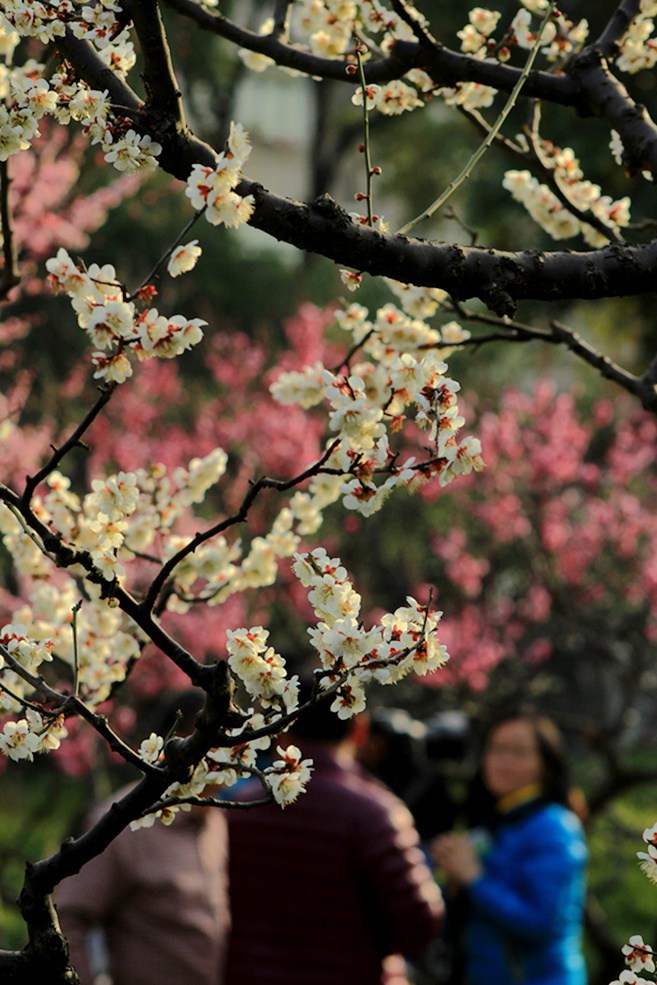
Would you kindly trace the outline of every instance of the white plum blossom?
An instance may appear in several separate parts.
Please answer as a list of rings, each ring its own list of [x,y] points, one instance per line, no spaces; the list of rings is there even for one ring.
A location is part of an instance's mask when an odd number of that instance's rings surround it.
[[[612,985],[654,985],[650,980],[638,976],[634,970],[626,969],[619,974],[619,979],[609,984]]]
[[[104,304],[96,305],[92,310],[86,325],[86,330],[92,342],[101,349],[109,348],[120,339],[128,339],[134,332],[135,313],[134,304],[122,301],[109,301]]]
[[[214,167],[194,163],[185,192],[196,211],[203,211],[207,221],[214,225],[222,224],[232,228],[248,222],[255,205],[252,195],[241,196],[234,191],[242,178],[241,170],[251,151],[251,146],[245,130],[238,124],[232,123],[227,144],[227,150],[217,155]]]
[[[198,240],[193,240],[188,243],[175,248],[170,257],[167,266],[167,270],[171,277],[175,277],[191,271],[195,266],[203,250],[198,245]]]
[[[251,696],[267,701],[283,693],[286,675],[285,661],[271,646],[267,646],[268,632],[259,626],[246,630],[227,631],[226,647],[229,654],[228,662],[231,669],[242,682]]]
[[[302,759],[302,753],[296,746],[290,745],[284,749],[279,746],[276,751],[281,758],[265,770],[268,785],[276,802],[283,808],[293,803],[305,791],[305,787],[310,779],[313,768],[312,759]]]
[[[148,135],[142,135],[130,129],[124,134],[116,137],[110,133],[106,133],[103,145],[105,160],[113,165],[117,170],[130,173],[135,172],[141,169],[154,167],[157,163],[156,159],[161,153],[162,147]]]
[[[139,756],[146,762],[152,764],[156,763],[161,756],[164,745],[164,739],[152,731],[148,738],[142,741],[139,748]]]
[[[326,395],[327,385],[324,374],[325,370],[322,364],[318,362],[306,367],[301,371],[282,372],[270,387],[270,391],[276,400],[282,404],[297,404],[303,408],[307,409],[320,403]]]
[[[623,946],[621,950],[627,964],[632,972],[639,972],[643,971],[650,972],[655,972],[655,965],[652,947],[644,942],[643,938],[639,935],[634,935],[629,938],[628,943]]]
[[[367,110],[374,109],[378,102],[381,91],[381,87],[375,84],[370,84],[363,88],[359,86],[352,95],[351,101],[356,106],[363,106],[364,101]]]
[[[411,111],[424,106],[424,100],[419,97],[416,90],[401,80],[394,80],[381,87],[376,97],[375,104],[376,109],[384,115],[398,115],[406,111]]]

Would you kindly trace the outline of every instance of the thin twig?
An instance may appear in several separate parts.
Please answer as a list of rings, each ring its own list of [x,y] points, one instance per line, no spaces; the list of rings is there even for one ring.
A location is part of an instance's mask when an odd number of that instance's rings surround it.
[[[153,581],[140,607],[143,611],[151,611],[166,582],[179,563],[192,553],[202,544],[234,525],[243,522],[255,500],[264,488],[273,488],[279,491],[285,491],[320,473],[338,444],[337,440],[329,446],[320,460],[298,475],[288,480],[279,480],[263,477],[252,483],[237,511],[228,517],[204,531],[196,534],[188,543],[165,562]]]
[[[73,690],[75,698],[79,697],[79,688],[80,684],[79,665],[78,639],[77,626],[77,619],[78,613],[82,605],[82,600],[79,600],[72,610],[72,618],[71,627],[73,639],[73,667],[74,671]]]
[[[363,152],[366,174],[366,189],[365,198],[367,209],[368,226],[372,227],[373,223],[372,192],[372,182],[373,174],[372,170],[369,125],[369,110],[367,104],[367,86],[365,78],[361,48],[361,44],[356,44],[356,56],[362,95],[363,139]]]
[[[22,501],[25,506],[29,505],[33,494],[39,484],[43,481],[54,471],[65,456],[75,447],[80,447],[82,437],[108,402],[116,388],[117,384],[111,383],[101,389],[99,397],[94,405],[85,416],[82,421],[66,441],[58,448],[54,448],[53,454],[44,467],[32,477],[27,478],[23,495]]]
[[[464,167],[443,192],[430,206],[414,219],[407,223],[397,231],[404,236],[423,221],[433,216],[469,177],[480,160],[494,141],[498,133],[515,105],[539,51],[541,37],[552,15],[556,4],[556,0],[551,1],[537,31],[535,41],[518,80],[497,119],[491,127],[490,132],[471,157]]]
[[[198,210],[190,219],[172,243],[160,257],[151,271],[143,280],[139,286],[126,300],[131,301],[138,297],[143,288],[151,282],[158,272],[161,266],[166,262],[183,239],[203,214],[205,210]]]

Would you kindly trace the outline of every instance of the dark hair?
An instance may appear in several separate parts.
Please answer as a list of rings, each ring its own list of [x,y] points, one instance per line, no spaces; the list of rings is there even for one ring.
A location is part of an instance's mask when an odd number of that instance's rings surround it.
[[[526,711],[508,714],[495,720],[487,731],[486,742],[499,727],[509,722],[518,721],[525,722],[532,730],[542,762],[544,770],[543,786],[544,794],[549,800],[570,807],[570,775],[565,742],[562,734],[554,722],[547,716]]]
[[[329,696],[317,701],[301,713],[290,728],[295,737],[334,743],[339,743],[348,736],[353,727],[351,719],[342,719],[330,709],[335,697]],[[305,675],[301,677],[299,689],[299,704],[303,705],[313,697],[313,679]]]
[[[170,729],[177,723],[177,734],[189,734],[194,730],[196,716],[204,706],[205,695],[202,690],[190,688],[178,692],[165,694],[158,703],[155,731],[162,736],[166,736]]]

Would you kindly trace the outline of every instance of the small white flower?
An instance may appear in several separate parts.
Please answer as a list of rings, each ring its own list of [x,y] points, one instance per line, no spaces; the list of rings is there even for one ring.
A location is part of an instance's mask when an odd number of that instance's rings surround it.
[[[194,240],[187,244],[178,246],[172,253],[168,262],[167,271],[171,277],[176,277],[182,274],[191,271],[195,266],[203,250],[198,245],[198,240]]]

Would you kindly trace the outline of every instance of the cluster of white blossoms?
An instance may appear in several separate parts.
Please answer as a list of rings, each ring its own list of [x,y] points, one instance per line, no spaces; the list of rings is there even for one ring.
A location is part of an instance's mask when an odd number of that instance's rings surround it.
[[[433,475],[444,485],[459,475],[483,468],[480,442],[474,437],[457,438],[464,421],[457,410],[458,383],[446,375],[447,365],[443,359],[470,336],[454,320],[433,329],[422,319],[431,316],[445,296],[444,292],[391,285],[401,301],[415,316],[390,303],[380,308],[372,321],[366,308],[355,303],[336,313],[336,323],[352,336],[354,348],[359,348],[360,358],[345,376],[328,369],[319,362],[298,371],[282,373],[270,388],[276,400],[283,404],[298,404],[304,408],[327,404],[329,427],[336,437],[328,440],[332,448],[326,467],[336,474],[319,476],[311,480],[306,495],[312,504],[317,495],[323,505],[332,487],[334,500],[341,496],[345,507],[367,516],[377,511],[394,489],[416,485]],[[394,464],[389,435],[402,431],[411,420],[426,432],[431,458],[418,462],[412,456]]]
[[[657,823],[650,828],[645,829],[642,836],[647,848],[647,852],[636,853],[642,869],[646,876],[653,882],[657,883]]]
[[[381,684],[395,683],[412,672],[422,676],[443,666],[449,656],[437,636],[437,629],[442,613],[430,611],[411,598],[407,598],[407,605],[383,616],[379,625],[367,630],[359,621],[361,598],[354,589],[339,559],[329,557],[324,548],[295,556],[292,568],[307,592],[318,624],[307,631],[326,675],[322,676],[321,688],[337,688],[331,708],[340,718],[349,718],[365,709],[365,685],[374,680]]]
[[[378,0],[300,0],[292,6],[288,35],[278,39],[303,44],[315,55],[325,58],[348,58],[349,71],[357,72],[353,52],[355,36],[365,38],[361,56],[365,62],[370,56],[367,40],[372,41],[378,50],[388,53],[396,40],[413,40],[413,32],[408,23]],[[421,93],[430,91],[433,87],[431,79],[421,70],[411,70],[401,79],[366,87],[367,107],[386,115],[397,115],[426,105]],[[240,48],[239,56],[247,67],[256,72],[261,72],[276,65],[267,55]],[[261,23],[257,33],[266,36],[274,31],[274,21],[270,16]],[[425,17],[409,3],[406,8],[422,23],[426,22]],[[353,99],[354,105],[362,105],[363,94],[360,86]],[[294,70],[281,66],[280,70],[292,75],[299,74]]]
[[[202,327],[207,323],[200,319],[188,319],[181,315],[163,316],[154,307],[139,311],[136,305],[119,282],[114,266],[92,264],[86,269],[75,263],[65,249],[60,248],[56,256],[46,262],[50,284],[54,290],[68,295],[80,326],[98,349],[91,355],[95,369],[94,376],[108,383],[122,383],[133,374],[131,354],[141,361],[156,357],[166,359],[174,358],[200,342],[203,336]],[[181,273],[195,265],[185,253],[192,245],[180,248],[170,262],[173,271]]]
[[[313,767],[312,760],[302,758],[302,754],[298,747],[290,744],[287,748],[277,747],[277,752],[281,758],[274,761],[271,767],[267,767],[264,772],[267,782],[276,802],[283,807],[292,803],[303,793],[312,773]]]
[[[86,599],[74,622],[73,613],[80,598],[80,588],[76,580],[86,572],[76,565],[67,573],[55,573],[54,565],[35,535],[30,536],[7,507],[0,505],[0,536],[7,551],[11,553],[15,569],[26,586],[25,600],[13,614],[13,622],[3,628],[0,639],[10,656],[30,675],[39,674],[42,664],[55,656],[70,668],[81,697],[93,705],[107,699],[113,684],[124,679],[128,667],[140,654],[142,637],[137,629],[110,600],[101,598],[100,586],[88,580],[85,584]],[[93,563],[109,577],[118,568],[117,549],[106,542],[105,528],[121,527],[121,521],[93,511],[91,494],[87,499],[85,515],[81,501],[68,490],[68,479],[53,473],[51,488],[45,496],[35,498],[34,512],[61,535],[68,546],[81,551],[88,551]],[[5,662],[0,671],[0,713],[20,714],[22,699],[31,692],[31,686]]]
[[[364,710],[366,702],[365,686],[370,683],[393,684],[411,673],[423,675],[441,668],[449,658],[436,633],[442,612],[433,611],[408,597],[406,605],[383,617],[378,625],[368,630],[359,621],[361,601],[339,559],[330,557],[322,547],[296,555],[291,568],[307,591],[318,624],[307,631],[322,670],[318,683],[319,692],[329,692],[323,700],[332,701],[331,708],[341,719],[349,718]],[[286,721],[299,707],[299,681],[296,675],[288,677],[285,660],[269,643],[269,632],[261,625],[227,632],[228,664],[252,706],[244,714],[244,725],[227,733],[235,739],[231,746],[212,749],[196,769],[191,780],[186,785],[173,784],[163,798],[201,796],[216,788],[227,789],[242,776],[257,773],[277,803],[284,807],[294,801],[303,792],[312,772],[312,760],[304,759],[298,747],[277,748],[279,758],[263,770],[258,770],[258,754],[272,746],[272,726],[277,720]],[[155,764],[162,759],[165,739],[152,732],[141,744],[139,754],[146,764]],[[188,808],[185,804],[163,808],[133,823],[133,828],[152,824],[156,818],[169,824],[177,810]]]
[[[478,444],[455,441],[462,422],[455,403],[456,384],[445,377],[441,356],[465,337],[455,322],[444,326],[441,334],[391,304],[381,309],[370,326],[365,311],[355,304],[340,315],[341,326],[350,332],[370,358],[354,367],[360,376],[339,377],[319,367],[316,400],[327,400],[329,425],[336,437],[326,474],[320,471],[280,509],[267,530],[244,545],[220,532],[190,547],[190,539],[177,531],[178,524],[224,476],[228,458],[221,448],[170,471],[160,465],[93,479],[86,495],[75,493],[67,476],[54,470],[32,498],[32,511],[72,556],[68,569],[57,573],[48,549],[7,506],[0,507],[0,533],[19,576],[31,585],[28,601],[17,610],[7,647],[29,675],[53,654],[70,668],[78,695],[93,708],[106,699],[116,683],[122,681],[147,640],[111,597],[114,584],[142,591],[145,554],[171,566],[167,607],[183,613],[198,599],[216,606],[235,593],[274,584],[280,560],[300,551],[302,538],[317,531],[325,508],[341,496],[347,506],[368,514],[398,485],[409,485],[433,471],[445,482],[452,475],[480,465]],[[360,600],[343,580],[325,600],[317,587],[310,596],[322,625],[317,630],[323,655],[338,650],[338,641],[358,633],[362,656],[368,640],[378,651],[377,664],[366,671],[386,681],[411,669],[434,666],[437,656],[418,645],[418,612],[397,612],[388,627],[383,622],[375,639],[357,628]],[[113,339],[126,345],[141,322],[118,289],[112,267],[80,269],[63,252],[51,263],[51,277],[70,295],[86,329],[101,348]],[[264,629],[229,633],[230,662],[248,695],[270,714],[287,715],[296,708],[298,681],[287,676],[283,660],[267,643]],[[430,465],[421,468],[410,462],[391,469],[386,427],[400,420],[411,401],[434,446]],[[33,729],[21,724],[30,683],[5,667],[0,685],[0,699],[14,747],[28,750],[35,739],[18,740]],[[436,311],[445,294],[392,283],[392,289],[412,311],[427,317]],[[361,707],[364,667],[359,678],[343,682],[337,699],[344,712]],[[385,668],[396,632],[406,634],[401,648],[414,647],[393,669]],[[246,744],[236,760],[223,761],[222,770],[253,766],[254,751]],[[141,749],[146,762],[160,752],[157,740]],[[84,580],[86,600],[73,619],[80,597],[79,578]],[[376,486],[376,471],[387,471],[388,478]],[[338,624],[331,607],[342,598]],[[441,352],[425,352],[423,347],[438,344]]]
[[[631,22],[620,44],[620,53],[615,63],[618,69],[633,75],[640,71],[653,68],[657,62],[657,38],[654,37],[655,25],[653,18],[657,15],[657,2],[653,0],[640,0],[640,10]]]
[[[552,171],[555,183],[566,201],[573,211],[546,185],[538,181],[529,170],[510,170],[504,173],[503,187],[511,193],[512,197],[523,205],[533,220],[556,240],[566,239],[581,234],[587,243],[594,247],[604,246],[611,239],[598,228],[594,228],[585,218],[588,213],[616,234],[630,223],[630,201],[627,196],[615,201],[603,194],[600,186],[584,178],[580,163],[571,148],[557,148],[547,142],[542,143],[542,162]]]
[[[45,716],[22,700],[25,693],[30,693],[33,689],[11,668],[15,664],[21,665],[30,676],[38,674],[41,664],[52,660],[53,641],[42,637],[38,641],[25,625],[15,621],[0,628],[0,753],[10,759],[32,761],[35,755],[58,748],[61,742],[68,734],[61,716],[53,715]]]
[[[356,106],[362,106],[364,99],[368,110],[376,109],[384,115],[399,115],[406,111],[411,111],[424,105],[424,100],[419,97],[417,89],[401,80],[395,80],[383,85],[370,84],[366,86],[364,90],[361,86],[357,87],[352,97],[352,103]]]
[[[226,473],[227,455],[220,448],[172,472],[159,465],[95,479],[87,493],[75,493],[67,476],[53,471],[31,498],[31,508],[49,537],[46,544],[8,506],[0,505],[0,537],[29,593],[0,634],[0,752],[18,760],[55,747],[66,733],[62,722],[31,707],[32,678],[53,656],[67,666],[76,695],[95,709],[125,677],[148,640],[118,606],[114,593],[126,587],[138,598],[148,586],[149,564],[167,565],[165,607],[182,613],[199,600],[218,606],[233,593],[259,589],[276,581],[280,561],[294,556],[293,569],[307,590],[317,621],[307,632],[320,662],[320,689],[329,690],[332,710],[345,719],[363,710],[368,683],[392,684],[410,673],[424,674],[442,667],[448,656],[436,633],[440,615],[411,599],[367,630],[359,620],[361,601],[339,560],[302,542],[319,528],[325,508],[340,498],[346,508],[368,516],[397,488],[411,489],[433,476],[442,484],[483,466],[478,439],[458,436],[463,424],[457,402],[458,384],[448,376],[445,358],[469,336],[454,320],[435,328],[427,323],[446,297],[442,292],[390,284],[401,306],[386,304],[373,316],[356,303],[336,315],[338,326],[349,334],[352,358],[342,374],[319,364],[281,375],[271,390],[281,403],[326,408],[328,438],[326,459],[303,488],[292,492],[268,529],[244,545],[224,532],[193,539],[183,532],[199,525],[193,510]],[[138,128],[139,115],[112,105],[108,91],[93,90],[61,65],[48,77],[49,61],[11,65],[19,37],[31,37],[49,45],[67,31],[88,42],[110,70],[122,78],[137,64],[129,27],[116,0],[6,0],[0,20],[0,161],[30,145],[45,114],[62,124],[78,123],[118,171],[131,172],[156,165],[162,147]],[[120,384],[132,374],[132,359],[173,358],[200,341],[204,322],[142,306],[120,283],[112,265],[81,267],[63,249],[47,263],[52,285],[69,296],[79,324],[94,345],[95,377]],[[299,686],[260,625],[227,633],[228,662],[250,704],[243,726],[230,732],[232,746],[211,751],[186,784],[173,784],[164,797],[199,797],[212,785],[228,786],[240,776],[258,771],[258,754],[271,745],[270,731],[298,709]],[[413,27],[378,0],[300,0],[292,6],[290,38],[322,57],[341,57],[354,75],[354,33],[378,52],[388,53],[397,39],[414,40]],[[194,164],[185,189],[192,206],[211,223],[237,227],[251,218],[254,200],[237,192],[251,148],[243,127],[233,122],[225,149],[211,164]],[[506,27],[497,12],[475,7],[460,37],[463,52],[504,60],[504,43],[530,49],[536,40],[532,17],[543,15],[548,0],[523,0],[522,8]],[[613,229],[627,222],[627,206],[607,201],[580,173],[574,159],[559,151],[552,165],[564,195]],[[389,116],[422,107],[433,90],[430,78],[414,70],[401,80],[367,88],[353,99]],[[293,801],[303,789],[312,767],[296,747],[287,747],[263,774],[274,797],[282,806]],[[576,26],[558,15],[541,40],[542,54],[553,61],[571,53],[586,37],[585,21]],[[472,82],[437,90],[445,102],[476,110],[491,104],[496,90]],[[427,459],[401,458],[391,449],[391,438],[412,422],[424,431]],[[192,269],[201,251],[195,241],[173,248],[167,266],[172,277]],[[165,750],[164,738],[151,733],[138,747],[143,764],[157,767]],[[634,38],[644,33],[657,5],[644,1],[623,43],[626,58]],[[137,824],[172,821],[176,806],[146,816]],[[57,571],[52,542],[67,550],[68,569]],[[267,67],[267,58],[251,56],[252,67]],[[647,859],[657,869],[651,842]],[[422,14],[405,6],[423,24]]]
[[[33,761],[35,755],[41,753],[57,749],[68,734],[61,716],[44,719],[40,713],[34,709],[28,707],[25,711],[25,717],[5,722],[0,730],[0,753],[13,760],[22,760]]]
[[[107,162],[120,171],[130,173],[156,166],[163,147],[148,134],[139,132],[125,108],[113,108],[107,90],[99,91],[74,78],[67,67],[57,67],[50,77],[46,77],[46,65],[33,60],[14,66],[11,61],[20,37],[35,37],[46,45],[69,30],[74,36],[90,43],[98,56],[114,74],[124,77],[135,66],[136,56],[130,36],[130,25],[124,23],[121,6],[112,0],[84,4],[71,0],[51,0],[47,3],[19,0],[7,0],[0,15],[0,82],[0,162],[27,148],[38,133],[39,119],[48,114],[64,125],[74,122],[80,125],[93,144],[100,144]],[[195,168],[190,178],[187,192],[197,209],[204,209],[208,221],[235,226],[247,221],[253,209],[252,199],[241,199],[233,190],[241,178],[240,169],[248,154],[248,142],[241,128],[233,126],[228,149],[218,157],[215,170]]]
[[[548,8],[548,0],[522,0],[522,6],[499,34],[499,39],[493,39],[493,33],[497,30],[501,15],[499,11],[478,7],[473,8],[468,14],[468,22],[457,34],[461,44],[461,51],[482,60],[492,56],[503,62],[509,59],[511,46],[530,51],[537,43],[543,56],[553,63],[570,54],[584,43],[588,35],[588,24],[585,19],[576,24],[565,17],[561,12],[555,11],[551,19],[545,26],[539,39],[533,15],[544,16]]]
[[[47,45],[69,29],[74,36],[92,43],[98,56],[111,71],[123,77],[133,68],[136,58],[128,27],[120,22],[121,8],[111,0],[101,0],[93,4],[80,4],[71,0],[51,0],[47,3],[7,0],[0,15],[0,57],[4,62],[0,67],[0,85],[4,102],[0,110],[0,161],[26,148],[38,133],[38,121],[47,114],[64,124],[74,121],[81,124],[93,143],[100,144],[107,161],[120,171],[131,172],[155,166],[162,147],[148,135],[138,133],[125,116],[112,114],[108,92],[93,90],[85,84],[71,78],[66,70],[59,68],[47,79],[45,63],[29,60],[23,65],[11,64],[19,37],[34,37]]]
[[[185,193],[197,211],[203,211],[206,220],[214,225],[221,224],[233,228],[246,223],[252,214],[254,206],[253,196],[240,196],[234,190],[242,178],[242,167],[250,155],[251,147],[247,133],[239,123],[231,122],[226,150],[217,156],[214,167],[195,164],[187,182]]]

